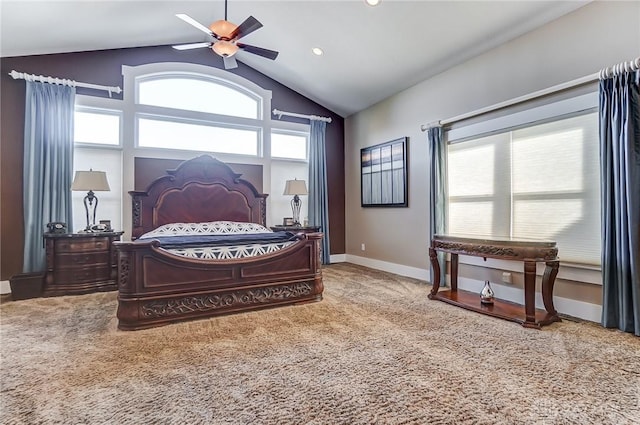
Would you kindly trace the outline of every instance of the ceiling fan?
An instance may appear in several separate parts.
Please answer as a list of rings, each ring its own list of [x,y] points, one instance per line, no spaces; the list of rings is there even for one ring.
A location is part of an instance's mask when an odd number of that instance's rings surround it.
[[[241,49],[247,52],[254,54],[273,60],[278,56],[278,52],[271,50],[238,42],[239,39],[255,31],[263,26],[256,18],[250,16],[239,25],[227,21],[227,0],[225,0],[225,19],[214,22],[208,28],[198,22],[186,14],[176,14],[177,17],[209,35],[213,41],[184,44],[171,46],[175,49],[180,50],[185,50],[205,47],[209,47],[217,54],[223,58],[225,69],[232,69],[238,66],[234,55]]]

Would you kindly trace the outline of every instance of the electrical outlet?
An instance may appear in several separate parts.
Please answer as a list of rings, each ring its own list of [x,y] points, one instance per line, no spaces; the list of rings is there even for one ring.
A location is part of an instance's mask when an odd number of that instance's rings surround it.
[[[365,245],[363,242],[361,245],[361,251],[365,251]]]
[[[512,277],[511,273],[507,272],[503,272],[502,275],[502,282],[507,283],[512,283]]]

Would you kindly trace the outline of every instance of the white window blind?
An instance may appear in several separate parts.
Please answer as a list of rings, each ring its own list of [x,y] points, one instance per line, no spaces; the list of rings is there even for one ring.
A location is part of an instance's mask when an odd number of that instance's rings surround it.
[[[454,234],[552,240],[557,241],[560,259],[565,262],[596,265],[600,264],[600,203],[598,121],[597,113],[593,112],[448,145],[448,232]]]

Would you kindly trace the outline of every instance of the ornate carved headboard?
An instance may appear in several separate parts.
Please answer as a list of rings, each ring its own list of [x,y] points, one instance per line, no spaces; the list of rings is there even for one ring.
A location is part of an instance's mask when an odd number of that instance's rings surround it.
[[[241,174],[237,174],[226,164],[208,155],[203,155],[183,162],[175,169],[165,171],[167,174],[157,178],[148,187],[146,191],[129,191],[132,198],[132,237],[135,238],[164,224],[180,222],[205,222],[223,220],[242,222],[251,222],[266,225],[266,194],[260,194],[252,184],[240,178]]]

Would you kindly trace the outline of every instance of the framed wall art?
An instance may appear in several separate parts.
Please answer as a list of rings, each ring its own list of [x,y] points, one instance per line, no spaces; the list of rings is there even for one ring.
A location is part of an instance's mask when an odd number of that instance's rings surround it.
[[[402,137],[388,142],[361,149],[361,207],[408,207],[407,169],[408,137]]]

